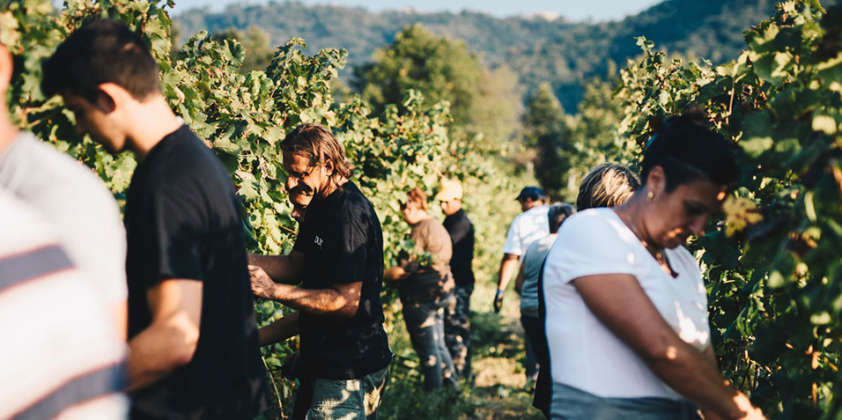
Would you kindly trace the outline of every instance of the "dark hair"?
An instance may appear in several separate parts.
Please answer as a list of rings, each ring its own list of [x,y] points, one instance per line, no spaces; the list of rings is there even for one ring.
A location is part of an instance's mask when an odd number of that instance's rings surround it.
[[[59,46],[53,54],[43,65],[42,91],[49,97],[56,94],[69,93],[80,96],[91,102],[96,99],[99,84],[108,82],[115,83],[128,91],[134,98],[141,100],[155,92],[160,92],[160,84],[158,67],[141,37],[124,24],[113,20],[95,20],[87,23],[72,33]]]
[[[347,178],[351,176],[353,165],[346,159],[343,148],[330,131],[316,124],[302,124],[287,134],[281,144],[283,153],[301,154],[309,158],[311,166],[330,160],[334,167],[334,174]]]
[[[627,167],[612,163],[603,163],[591,169],[583,179],[580,185],[576,203],[576,207],[581,211],[589,208],[602,207],[614,207],[625,203],[641,185],[636,175]]]
[[[559,228],[566,218],[573,214],[576,211],[572,205],[563,203],[552,204],[548,210],[548,218],[550,233],[556,233]]]
[[[728,185],[734,183],[738,176],[738,169],[735,162],[735,145],[723,136],[706,127],[700,118],[692,116],[677,116],[667,120],[647,142],[641,167],[641,179],[645,185],[649,172],[656,166],[662,166],[666,177],[666,191],[670,192],[680,185],[699,180],[707,180],[719,185]]]

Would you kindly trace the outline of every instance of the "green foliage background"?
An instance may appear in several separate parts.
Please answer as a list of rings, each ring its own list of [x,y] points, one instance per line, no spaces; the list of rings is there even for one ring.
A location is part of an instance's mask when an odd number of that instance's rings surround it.
[[[450,137],[451,122],[449,102],[427,102],[418,90],[405,91],[399,103],[382,104],[382,113],[372,114],[371,106],[357,96],[338,103],[332,95],[332,85],[345,62],[345,50],[324,49],[311,56],[304,53],[304,41],[295,37],[275,51],[267,68],[253,71],[243,70],[244,50],[235,37],[212,37],[204,31],[194,35],[179,50],[173,50],[172,21],[167,11],[172,1],[160,5],[155,2],[120,0],[89,1],[68,0],[60,11],[54,10],[49,0],[0,1],[0,39],[14,55],[15,71],[7,99],[15,123],[90,166],[122,200],[137,162],[129,152],[113,157],[89,139],[75,133],[73,113],[63,108],[60,97],[45,98],[40,89],[41,63],[70,32],[92,17],[117,18],[142,33],[160,67],[163,92],[171,107],[209,145],[230,171],[243,203],[245,229],[250,252],[281,253],[290,250],[296,229],[283,188],[285,177],[279,143],[287,132],[301,123],[318,123],[332,128],[356,168],[353,179],[375,206],[383,227],[386,265],[394,264],[397,253],[407,247],[408,228],[399,215],[397,203],[411,187],[420,186],[432,197],[442,176],[461,179],[466,189],[465,207],[472,217],[486,221],[477,226],[478,247],[476,259],[478,271],[490,277],[505,234],[506,223],[519,211],[512,199],[497,203],[493,197],[515,197],[517,187],[509,183],[491,157],[497,151]],[[295,345],[294,341],[263,349],[268,369],[276,370]],[[263,300],[257,304],[259,323],[267,323],[284,312],[278,303]],[[394,291],[386,291],[387,331],[392,335],[398,324]],[[279,406],[291,400],[291,384],[282,380],[275,383]]]
[[[719,63],[671,58],[644,39],[637,41],[643,57],[627,63],[616,80],[588,83],[573,117],[565,115],[557,99],[559,84],[537,88],[522,121],[526,142],[540,150],[548,165],[563,165],[549,180],[557,197],[572,198],[581,175],[593,164],[609,160],[635,165],[645,141],[662,117],[701,107],[710,113],[712,123],[741,146],[744,152],[741,181],[735,195],[756,203],[764,219],[729,238],[717,224],[693,244],[708,279],[712,329],[722,371],[771,417],[783,419],[842,419],[840,360],[842,338],[842,186],[842,16],[837,8],[826,15],[817,0],[794,0],[777,6],[773,16],[745,33],[744,51],[713,59]],[[244,49],[235,37],[213,37],[201,31],[174,52],[170,4],[122,0],[99,1],[69,0],[61,11],[55,11],[49,0],[0,1],[0,39],[15,56],[15,74],[7,97],[14,122],[91,166],[121,200],[136,163],[130,153],[112,157],[88,139],[75,134],[72,114],[63,108],[59,98],[44,98],[40,90],[40,64],[64,37],[93,15],[120,19],[143,33],[160,67],[164,93],[171,106],[202,137],[228,167],[243,202],[250,251],[280,254],[291,247],[295,226],[282,188],[284,177],[278,144],[288,130],[303,122],[321,123],[334,130],[357,169],[353,178],[373,202],[383,225],[387,265],[404,246],[407,229],[397,213],[397,201],[409,187],[418,185],[434,194],[441,176],[461,178],[466,188],[465,206],[477,226],[476,268],[481,282],[492,279],[507,224],[518,210],[511,198],[528,179],[512,170],[505,146],[474,140],[469,122],[451,117],[449,101],[461,106],[451,95],[425,99],[420,90],[430,86],[408,83],[399,91],[400,99],[383,100],[373,106],[359,96],[336,101],[333,87],[347,56],[344,50],[326,49],[307,55],[303,41],[295,38],[275,50],[266,69],[243,69]],[[394,292],[386,292],[387,330],[394,337],[399,331]],[[268,367],[275,370],[294,344],[278,344],[264,353]],[[261,323],[283,312],[275,302],[258,303]],[[280,404],[289,401],[290,383],[276,383]]]
[[[723,373],[773,419],[842,419],[842,376],[839,371],[842,348],[842,260],[839,253],[842,237],[842,9],[838,6],[826,14],[817,0],[796,0],[777,4],[774,15],[745,32],[745,49],[734,59],[715,66],[708,62],[669,57],[644,38],[637,39],[643,56],[626,64],[617,80],[590,84],[575,116],[565,116],[541,90],[532,98],[524,118],[545,132],[563,137],[565,146],[555,153],[566,177],[578,177],[595,163],[607,160],[636,166],[643,146],[663,118],[695,109],[709,113],[712,125],[740,145],[742,175],[734,196],[752,201],[764,219],[728,238],[722,223],[714,224],[692,244],[707,279],[713,340]],[[575,196],[575,185],[557,189],[560,196]],[[726,219],[738,218],[741,214],[726,214]]]

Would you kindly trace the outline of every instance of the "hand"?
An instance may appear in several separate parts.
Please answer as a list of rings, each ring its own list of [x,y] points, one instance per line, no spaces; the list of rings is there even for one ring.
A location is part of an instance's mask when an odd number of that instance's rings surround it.
[[[248,267],[250,278],[251,288],[254,294],[257,296],[269,299],[273,299],[274,297],[275,283],[274,282],[263,269],[257,266],[249,265]]]
[[[753,406],[750,400],[743,394],[738,392],[738,395],[734,399],[740,411],[743,411],[739,416],[735,417],[741,420],[768,420],[763,414],[761,410]]]
[[[493,303],[493,308],[495,313],[499,313],[500,310],[502,306],[503,298],[503,290],[498,289],[495,296]]]

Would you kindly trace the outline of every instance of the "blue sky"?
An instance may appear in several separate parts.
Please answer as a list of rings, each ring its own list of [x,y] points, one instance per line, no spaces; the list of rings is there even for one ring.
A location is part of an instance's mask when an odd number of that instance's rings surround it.
[[[512,0],[322,0],[299,0],[306,4],[330,4],[348,6],[360,6],[371,10],[398,9],[412,8],[421,11],[450,11],[457,12],[465,9],[484,12],[498,16],[518,15],[545,12],[554,13],[572,20],[613,20],[638,12],[660,2],[660,0]],[[237,3],[261,4],[268,0],[176,0],[175,13],[192,8],[211,6],[212,10],[219,10],[223,5]]]

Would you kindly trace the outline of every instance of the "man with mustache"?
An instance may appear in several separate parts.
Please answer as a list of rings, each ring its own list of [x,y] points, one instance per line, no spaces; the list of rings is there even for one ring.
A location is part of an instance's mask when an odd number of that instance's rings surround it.
[[[293,215],[299,222],[299,232],[290,255],[249,257],[252,289],[257,296],[278,301],[299,310],[261,329],[259,333],[261,345],[267,345],[300,334],[300,350],[292,374],[300,379],[301,384],[297,391],[293,418],[346,419],[374,418],[386,380],[387,366],[392,358],[383,324],[384,320],[380,295],[383,273],[383,247],[381,227],[372,205],[349,178],[352,168],[340,144],[329,131],[317,125],[302,124],[287,135],[282,144],[284,169],[287,173],[286,188],[294,208]]]

